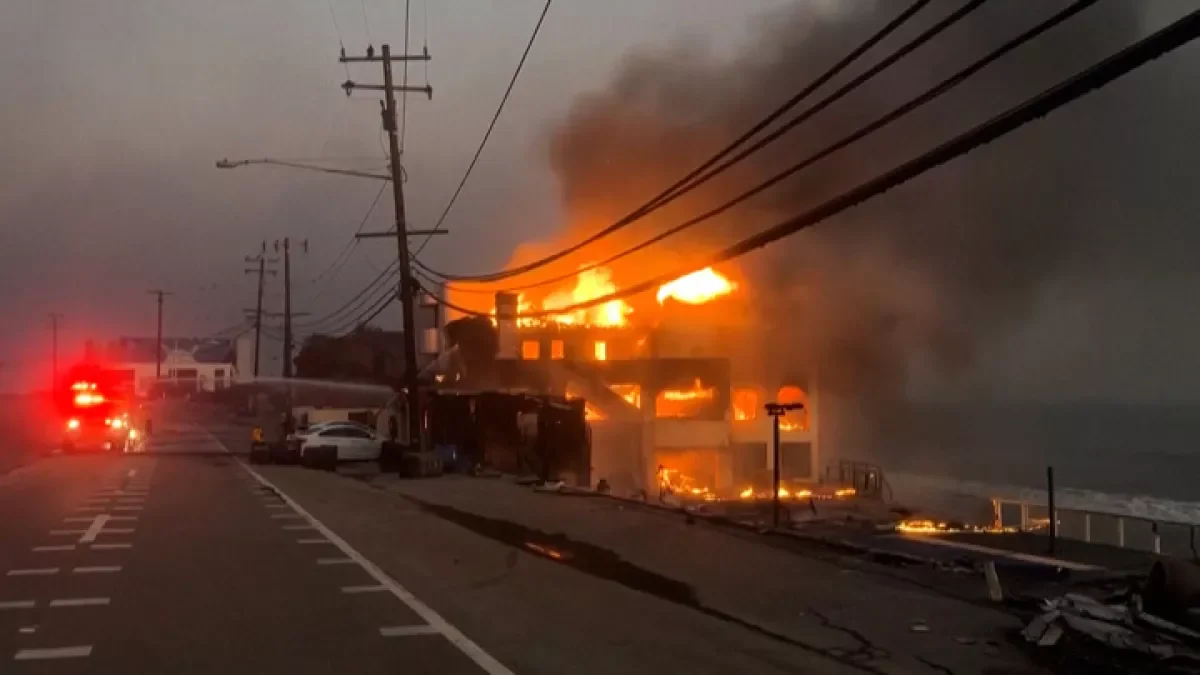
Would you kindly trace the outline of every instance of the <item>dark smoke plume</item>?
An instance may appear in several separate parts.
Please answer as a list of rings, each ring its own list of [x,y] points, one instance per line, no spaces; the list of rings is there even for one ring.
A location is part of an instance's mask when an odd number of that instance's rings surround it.
[[[950,378],[970,368],[982,343],[1025,320],[1039,292],[1050,281],[1103,269],[1096,252],[1120,247],[1126,221],[1106,218],[1097,205],[1115,185],[1131,186],[1128,167],[1148,164],[1162,144],[1111,143],[1114,130],[1153,135],[1130,111],[1137,106],[1168,105],[1175,82],[1156,64],[1118,85],[852,211],[740,261],[763,340],[751,350],[764,369],[819,369],[822,388],[859,397],[897,396],[911,364],[919,359]],[[763,18],[743,54],[720,60],[694,42],[652,49],[629,58],[607,89],[580,100],[554,130],[550,153],[572,224],[561,241],[572,242],[622,215],[695,166],[802,87],[902,9],[904,2],[817,2],[813,0]],[[618,264],[618,279],[641,279],[648,265],[665,269],[812,206],[984,120],[1140,38],[1139,3],[1106,1],[999,63],[943,99],[871,139],[821,163],[732,214]],[[895,107],[1066,4],[1061,2],[999,1],[986,6],[884,75],[714,183],[621,234],[610,248],[635,242],[732,195]],[[866,58],[869,64],[959,3],[936,3]],[[1182,126],[1169,132],[1186,139]]]

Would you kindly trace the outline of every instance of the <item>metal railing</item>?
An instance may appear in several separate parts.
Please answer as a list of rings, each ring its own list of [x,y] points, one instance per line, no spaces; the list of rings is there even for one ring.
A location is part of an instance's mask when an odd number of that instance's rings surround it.
[[[1056,538],[1073,540],[1159,554],[1200,558],[1197,554],[1197,525],[1187,522],[1153,519],[1111,512],[1073,508],[1055,508]],[[1050,534],[1050,507],[1044,504],[1027,501],[993,498],[992,502],[994,515],[994,526],[998,528],[1015,528],[1021,531]]]

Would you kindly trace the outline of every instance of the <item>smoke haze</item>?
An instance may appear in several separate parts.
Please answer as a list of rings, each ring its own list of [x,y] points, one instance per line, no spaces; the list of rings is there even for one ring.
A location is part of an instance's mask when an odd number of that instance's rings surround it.
[[[859,397],[892,399],[914,387],[914,372],[933,373],[925,382],[967,382],[986,369],[979,356],[1021,333],[1048,289],[1087,289],[1098,280],[1116,277],[1153,294],[1181,279],[1195,289],[1195,277],[1179,247],[1200,243],[1177,209],[1193,175],[1176,140],[1191,137],[1198,124],[1180,103],[1194,100],[1195,85],[1180,75],[1195,61],[1196,49],[1186,48],[1093,96],[845,214],[739,261],[760,324],[762,367],[807,372],[815,362],[824,390]],[[581,99],[555,127],[548,150],[572,225],[559,241],[573,242],[626,213],[690,170],[786,99],[902,10],[905,3],[859,1],[834,3],[802,2],[763,17],[744,53],[720,60],[695,41],[683,41],[630,56],[607,88]],[[817,204],[1030,96],[1138,39],[1147,31],[1138,3],[1104,2],[993,66],[959,89],[853,148],[820,163],[741,208],[616,265],[619,280],[643,279],[649,266],[662,272]],[[1067,3],[993,2],[923,47],[889,71],[721,178],[615,237],[604,253],[637,241],[724,200],[897,106]],[[869,65],[959,4],[936,2],[864,58]],[[1057,340],[1084,338],[1088,325],[1066,326]],[[866,67],[862,63],[835,81],[835,87]],[[1137,212],[1135,234],[1129,214]]]

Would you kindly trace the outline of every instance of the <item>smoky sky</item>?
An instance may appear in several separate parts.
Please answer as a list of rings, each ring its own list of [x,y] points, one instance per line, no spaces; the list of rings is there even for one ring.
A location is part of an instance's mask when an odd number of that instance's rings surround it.
[[[368,181],[258,167],[218,172],[212,162],[222,157],[321,158],[325,164],[377,170],[383,167],[375,96],[345,97],[337,87],[347,74],[335,60],[339,37],[350,53],[381,42],[401,43],[404,2],[334,0],[337,30],[323,1],[15,0],[0,5],[0,305],[7,322],[0,336],[0,391],[46,373],[48,311],[63,312],[64,352],[86,339],[153,332],[153,288],[168,288],[166,333],[197,336],[235,324],[254,298],[243,260],[262,240],[309,238],[310,253],[295,260],[296,307],[321,316],[349,298],[391,260],[393,246],[362,245],[328,288],[311,282],[339,253],[379,187]],[[840,218],[741,262],[765,317],[803,308],[823,329],[778,329],[771,354],[838,348],[844,363],[900,364],[904,382],[1005,394],[1144,399],[1197,398],[1199,319],[1193,314],[1196,186],[1188,140],[1195,137],[1195,48],[1185,48],[1064,111]],[[824,0],[626,0],[603,3],[555,3],[488,149],[426,261],[454,273],[497,269],[519,243],[571,236],[639,202],[756,119],[899,8],[898,3]],[[756,228],[870,174],[1091,62],[1188,9],[1173,1],[1104,0],[1081,19],[873,142],[817,168],[771,196],[655,255],[681,257]],[[423,46],[427,22],[434,101],[410,97],[405,163],[410,221],[427,227],[444,206],[492,113],[536,19],[541,2],[413,1],[413,46]],[[875,85],[696,198],[643,225],[642,234],[712,201],[875,114],[1062,3],[997,0]],[[366,229],[388,228],[392,204],[385,194]],[[571,133],[590,129],[609,135],[602,150]],[[279,283],[267,288],[267,307],[280,310]],[[378,81],[377,71],[353,69],[356,81]],[[937,0],[929,14],[944,12],[955,3]],[[399,318],[391,309],[380,320],[392,328]],[[424,84],[424,67],[409,76]]]
[[[1196,388],[1182,374],[1200,366],[1191,345],[1200,323],[1188,300],[1200,286],[1193,257],[1200,235],[1191,221],[1197,176],[1186,141],[1197,133],[1196,47],[1187,47],[1103,91],[880,198],[739,262],[752,290],[760,337],[745,355],[765,371],[818,368],[825,387],[850,395],[996,395],[1038,399],[1099,398],[1146,401],[1195,396]],[[908,3],[849,1],[835,5],[800,3],[761,16],[745,50],[731,58],[715,56],[693,40],[633,53],[606,88],[582,99],[555,128],[549,153],[574,230],[568,240],[626,213],[740,133],[897,13]],[[622,262],[630,269],[713,249],[804,210],[997,113],[1133,42],[1168,19],[1170,3],[1104,2],[999,63],[951,94],[851,150],[827,159],[753,202],[677,239],[672,247]],[[659,213],[629,241],[706,206],[712,206],[890,110],[1067,3],[992,2],[887,73],[722,178]],[[936,3],[890,40],[867,63],[961,3]]]
[[[6,321],[0,335],[0,390],[30,386],[49,378],[49,312],[62,312],[63,355],[77,354],[84,340],[154,334],[154,302],[146,289],[170,289],[164,320],[167,335],[199,336],[234,324],[254,301],[253,278],[243,275],[243,256],[254,253],[264,239],[310,239],[310,252],[294,263],[296,307],[320,317],[347,301],[395,256],[394,244],[363,244],[327,289],[310,282],[338,256],[379,188],[373,181],[259,167],[217,171],[214,160],[262,157],[320,160],[322,164],[368,170],[383,168],[377,95],[360,94],[348,99],[338,87],[347,73],[336,61],[340,38],[350,54],[388,40],[398,52],[403,41],[404,3],[390,0],[211,0],[9,0],[0,5],[0,309]],[[455,233],[432,244],[425,259],[439,269],[476,270],[500,266],[515,243],[550,230],[560,218],[554,180],[538,154],[543,125],[582,92],[601,85],[625,53],[662,35],[692,32],[728,44],[743,36],[748,18],[782,0],[728,3],[717,0],[625,1],[609,3],[556,3],[476,172],[446,224]],[[414,95],[408,101],[406,153],[408,212],[414,227],[429,227],[447,201],[488,123],[542,7],[541,0],[412,0],[411,49],[420,50],[428,40],[433,101]],[[385,194],[365,229],[382,231],[392,223],[390,194]],[[360,82],[379,82],[378,69],[356,66],[349,75]],[[268,281],[267,308],[282,310],[278,279]],[[389,308],[379,319],[387,328],[399,325],[398,311]],[[424,85],[425,67],[413,65],[409,78]]]

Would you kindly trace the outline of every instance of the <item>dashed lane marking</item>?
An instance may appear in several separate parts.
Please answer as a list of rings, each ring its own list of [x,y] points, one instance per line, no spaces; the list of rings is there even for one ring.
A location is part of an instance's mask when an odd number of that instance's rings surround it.
[[[92,646],[88,645],[77,646],[39,649],[24,649],[17,651],[13,659],[18,661],[31,660],[40,660],[87,657],[91,654]]]
[[[429,635],[437,635],[440,631],[432,625],[413,625],[411,626],[399,626],[381,627],[379,630],[381,636],[386,637],[399,637]],[[488,672],[509,672],[508,671],[490,671]]]
[[[139,511],[144,510],[142,506],[119,505],[112,507],[111,511]]]
[[[281,514],[272,514],[271,517],[273,519],[283,519],[304,518],[300,514],[294,513],[285,513]]]
[[[108,514],[100,514],[95,516],[92,524],[81,534],[80,543],[88,543],[93,542],[102,530],[110,517]]]
[[[50,601],[49,607],[53,608],[60,607],[104,606],[110,605],[110,598],[104,597],[93,597],[91,598],[75,598],[55,599]]]
[[[296,531],[317,529],[311,524],[303,524],[299,525],[285,525],[282,529],[289,531]]]
[[[428,626],[415,626],[380,628],[381,636],[419,635],[440,633],[489,675],[515,675],[510,670],[410,592],[314,517],[295,501],[285,494],[253,468],[239,459],[238,464],[262,485],[272,490],[295,511],[303,516],[326,538],[354,561],[375,580],[388,588],[392,594],[427,622]]]
[[[341,588],[341,592],[348,594],[356,594],[382,592],[388,592],[389,589],[385,586],[381,585],[360,585],[358,586],[345,586]]]
[[[317,565],[331,565],[350,564],[354,564],[356,561],[350,558],[321,558],[317,560]]]
[[[98,505],[96,506],[84,506],[76,507],[75,510],[81,512],[101,512],[106,510],[108,508],[105,506]]]
[[[71,573],[78,574],[105,573],[113,573],[121,571],[122,567],[120,566],[85,566],[81,567],[75,567]]]
[[[45,576],[57,574],[59,572],[59,568],[34,568],[30,569],[14,569],[7,572],[6,576]]]
[[[128,549],[132,548],[132,544],[126,543],[111,543],[109,544],[92,544],[90,549],[97,550],[109,550]]]
[[[86,534],[90,530],[84,529],[70,529],[66,530],[51,530],[48,534],[58,536],[65,535],[82,535]]]
[[[93,517],[82,516],[78,517],[69,517],[64,519],[64,522],[87,522],[89,523],[93,521]],[[114,521],[135,521],[139,518],[136,516],[109,516],[108,520],[111,522]],[[106,533],[112,530],[105,530]]]
[[[0,601],[0,610],[27,609],[31,609],[35,607],[35,601],[31,600],[24,600],[20,601]]]
[[[321,538],[311,538],[307,539],[301,539],[297,540],[297,544],[305,544],[309,545],[316,544],[333,544],[329,540]]]
[[[67,545],[59,545],[37,546],[32,549],[35,552],[67,551],[73,550],[76,548],[74,544],[69,544]]]

